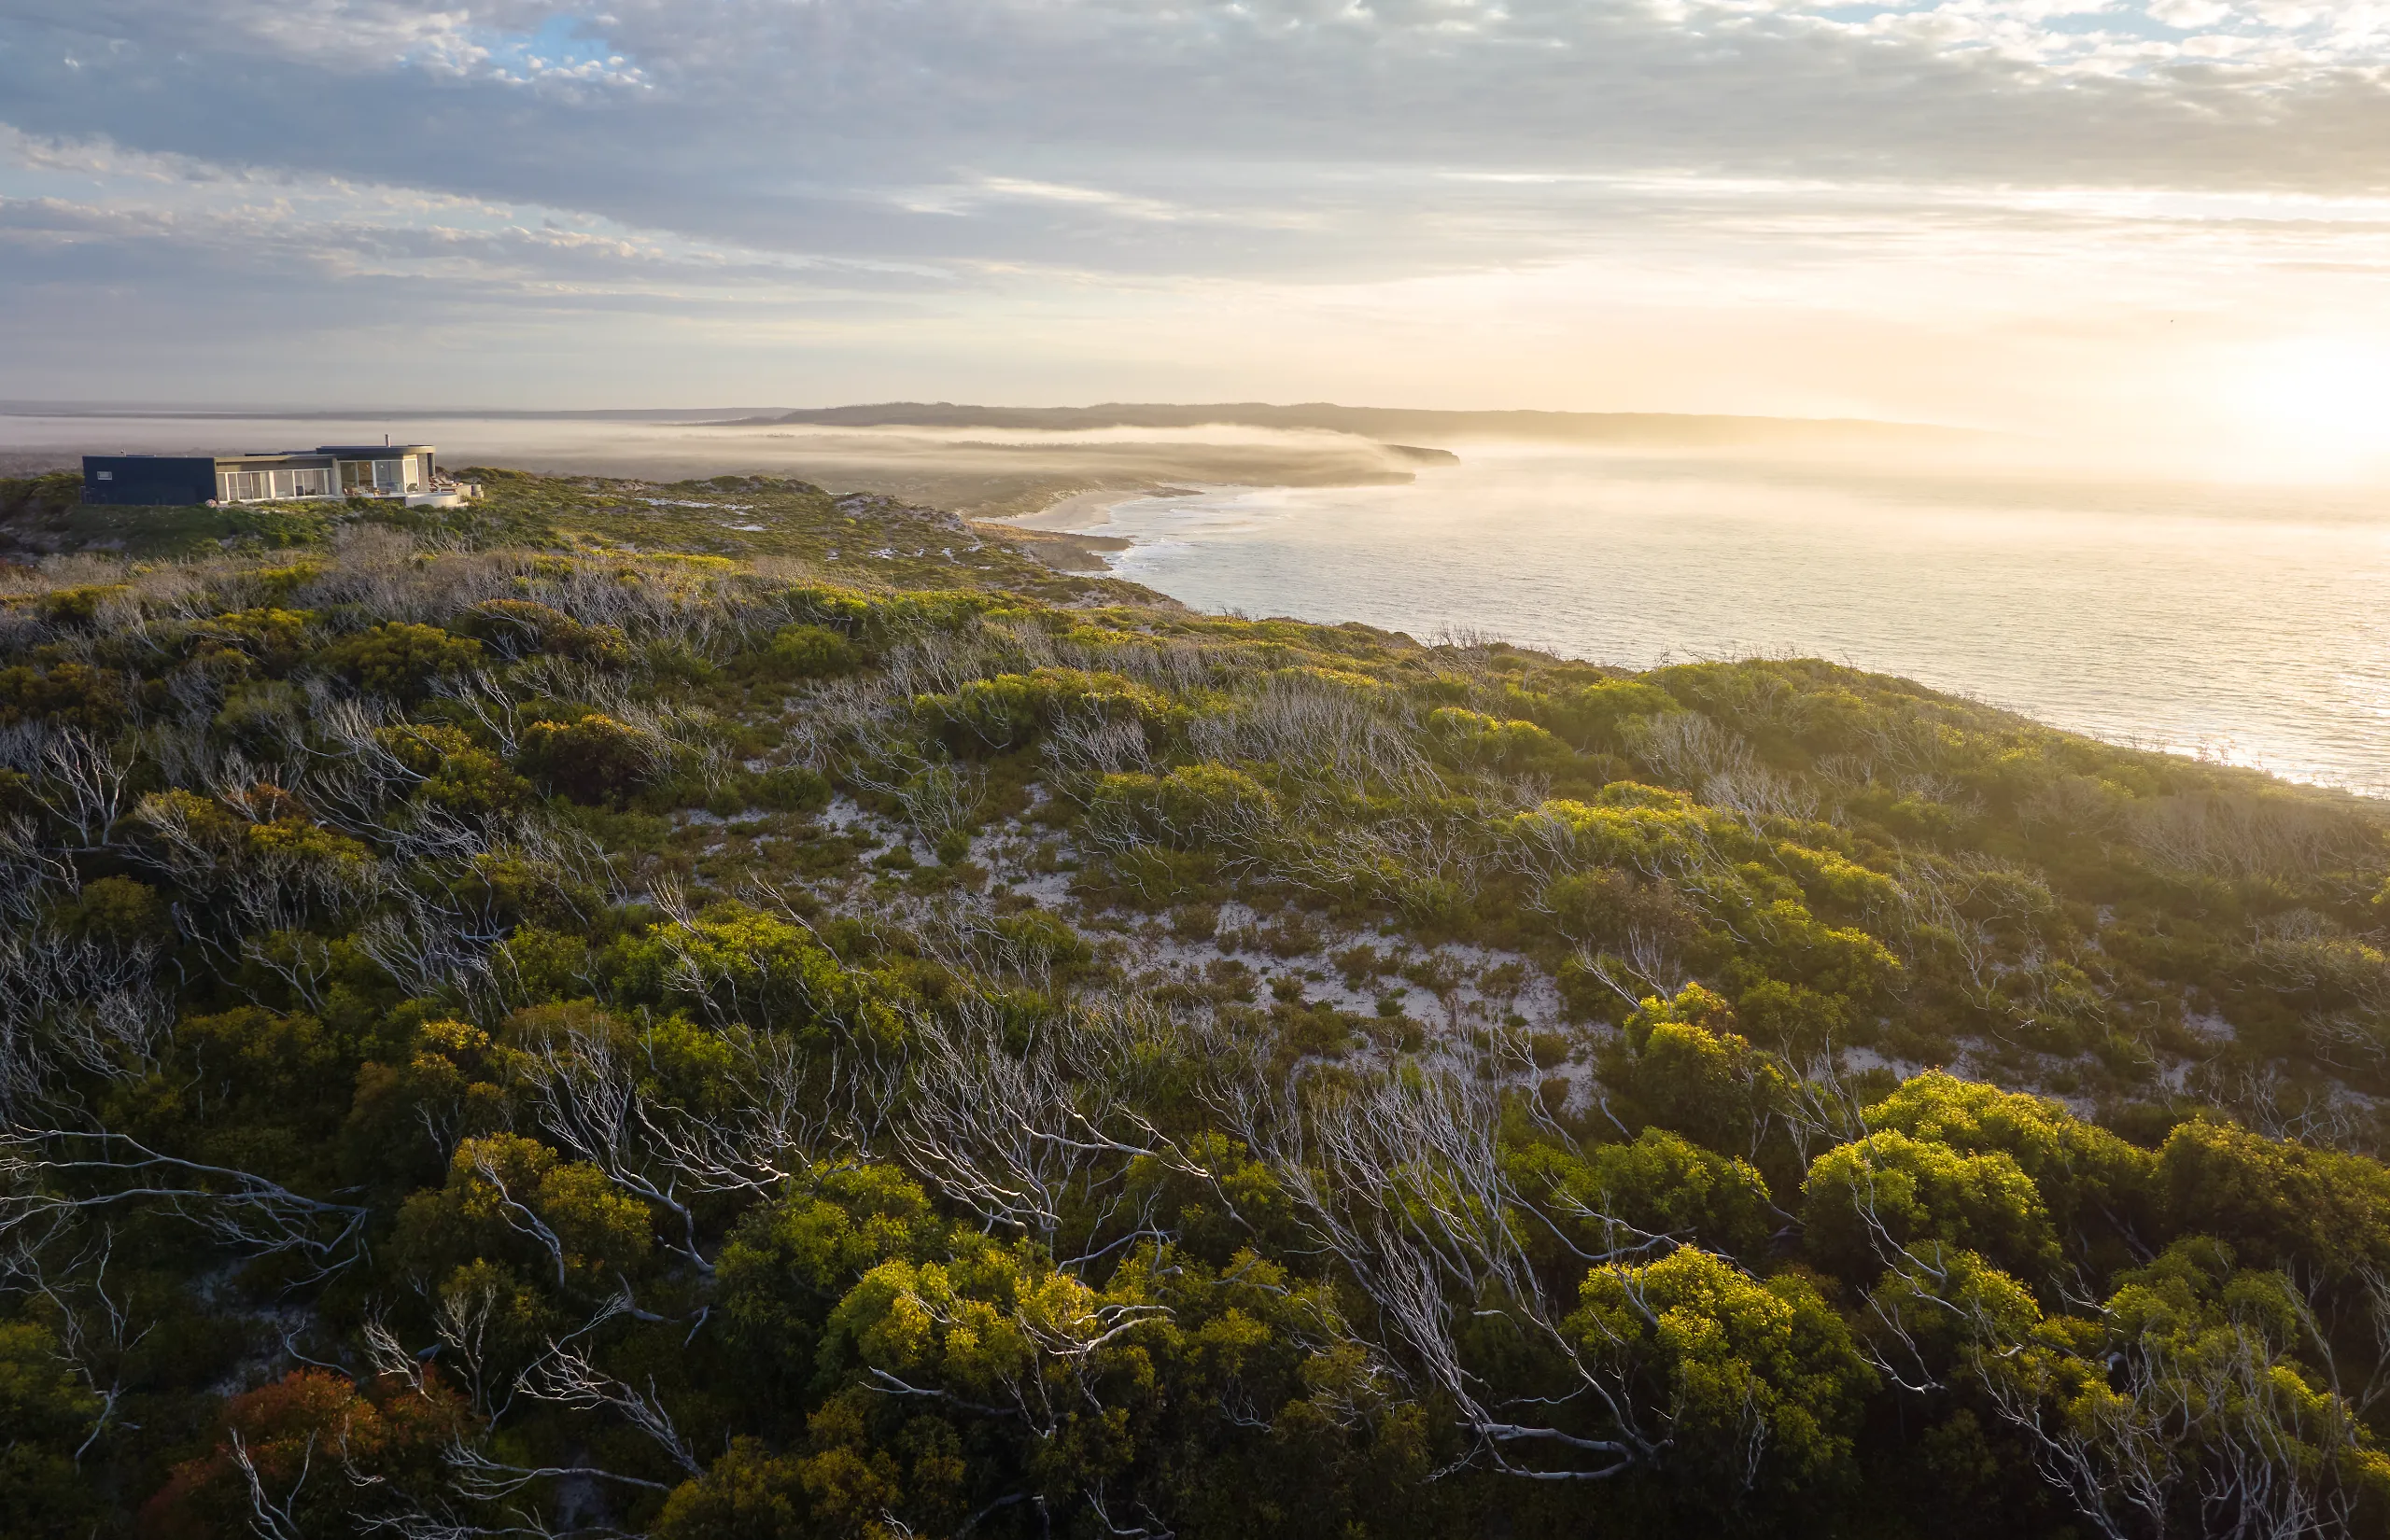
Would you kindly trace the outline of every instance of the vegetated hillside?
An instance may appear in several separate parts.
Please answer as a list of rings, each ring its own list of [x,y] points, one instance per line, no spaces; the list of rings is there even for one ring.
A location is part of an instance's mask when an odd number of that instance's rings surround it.
[[[1212,619],[1047,568],[926,512],[754,482],[668,488],[503,477],[487,507],[429,519],[292,509],[211,555],[130,565],[86,554],[13,570],[0,614],[0,1509],[10,1535],[835,1535],[2290,1534],[2381,1533],[2390,1337],[2390,1176],[2378,1162],[2390,976],[2379,942],[2390,860],[2377,806],[2062,735],[1893,679],[1802,661],[1705,665],[1629,676],[1488,644],[1427,646],[1370,628]]]
[[[804,481],[764,475],[733,475],[663,483],[593,476],[552,477],[473,466],[457,473],[485,488],[485,499],[459,509],[409,509],[367,501],[162,507],[83,505],[79,477],[68,472],[0,482],[0,559],[23,563],[77,555],[144,559],[320,547],[344,530],[394,529],[439,548],[513,546],[569,551],[664,551],[724,556],[766,566],[791,558],[863,583],[922,586],[993,583],[1049,600],[1067,601],[1092,591],[1084,581],[1052,572],[1031,553],[1061,538],[967,522],[950,513],[865,492],[836,496]]]

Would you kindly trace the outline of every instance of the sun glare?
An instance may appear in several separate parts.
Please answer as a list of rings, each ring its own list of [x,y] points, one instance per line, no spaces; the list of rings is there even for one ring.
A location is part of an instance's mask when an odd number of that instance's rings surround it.
[[[2390,464],[2390,345],[2369,340],[2311,337],[2280,343],[2265,351],[2242,373],[2232,393],[2255,448],[2296,462],[2295,469],[2310,473],[2355,473]]]

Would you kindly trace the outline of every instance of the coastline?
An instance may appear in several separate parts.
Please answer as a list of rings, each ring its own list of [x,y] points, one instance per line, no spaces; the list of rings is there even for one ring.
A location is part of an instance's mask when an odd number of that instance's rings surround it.
[[[1036,512],[987,520],[1014,528],[1062,533],[1080,533],[1104,527],[1111,523],[1111,511],[1126,503],[1158,497],[1194,496],[1222,488],[1207,484],[1200,486],[1157,485],[1127,490],[1105,488],[1087,489],[1068,494]]]
[[[1061,570],[1077,573],[1109,572],[1112,568],[1106,553],[1130,550],[1135,543],[1129,537],[1098,533],[1111,526],[1113,511],[1123,504],[1159,497],[1194,497],[1217,488],[1211,486],[1154,485],[1129,490],[1098,488],[1070,492],[1036,512],[974,519],[973,526],[986,533],[1010,539],[1023,550]]]
[[[1061,571],[1088,574],[1108,572],[1111,566],[1104,553],[1127,550],[1133,544],[1127,538],[1092,533],[1110,525],[1113,508],[1151,495],[1152,490],[1086,489],[1067,494],[1036,512],[974,519],[971,525],[985,534],[1010,540],[1018,548]]]

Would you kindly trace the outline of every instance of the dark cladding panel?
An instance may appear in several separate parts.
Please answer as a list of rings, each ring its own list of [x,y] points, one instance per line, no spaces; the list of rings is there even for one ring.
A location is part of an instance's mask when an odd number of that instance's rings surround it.
[[[175,506],[202,504],[217,497],[216,462],[213,457],[118,455],[84,457],[83,501],[88,504]]]

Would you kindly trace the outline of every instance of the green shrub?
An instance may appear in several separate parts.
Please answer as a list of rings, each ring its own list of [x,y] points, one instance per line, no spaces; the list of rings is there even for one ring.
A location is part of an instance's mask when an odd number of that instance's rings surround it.
[[[1677,709],[1676,701],[1665,691],[1652,684],[1624,679],[1608,679],[1543,692],[1513,684],[1505,687],[1503,706],[1515,716],[1525,718],[1581,749],[1621,747],[1623,725],[1634,719]]]
[[[1427,723],[1432,741],[1452,761],[1514,773],[1567,761],[1569,749],[1550,733],[1529,721],[1499,719],[1448,706],[1429,712]]]
[[[220,614],[193,628],[193,642],[228,645],[239,651],[268,674],[278,678],[301,663],[313,648],[316,628],[320,619],[315,612],[267,607]]]
[[[654,736],[594,711],[570,723],[539,721],[523,733],[516,758],[516,767],[528,777],[578,802],[615,805],[650,780],[657,761]]]
[[[2054,1101],[1933,1071],[1905,1081],[1893,1094],[1867,1110],[1869,1126],[1898,1131],[1971,1154],[1998,1151],[2011,1155],[2032,1180],[2060,1229],[2071,1233],[2101,1222],[2138,1230],[2150,1225],[2157,1159],[2103,1128],[2076,1117]]]
[[[1544,1146],[1522,1152],[1511,1163],[1525,1190],[1544,1196],[1558,1212],[1581,1217],[1574,1229],[1580,1250],[1599,1251],[1618,1243],[1616,1233],[1604,1235],[1611,1221],[1647,1235],[1698,1239],[1709,1248],[1755,1260],[1764,1254],[1778,1221],[1767,1186],[1759,1171],[1743,1159],[1708,1151],[1674,1133],[1652,1127],[1632,1142],[1598,1144],[1580,1155]]]
[[[755,805],[773,811],[791,812],[813,812],[828,805],[833,790],[826,777],[808,766],[776,768],[754,777],[752,793]]]
[[[843,634],[821,625],[799,623],[783,626],[774,633],[765,654],[774,671],[786,678],[804,679],[825,677],[848,671],[858,662],[854,649]]]
[[[1049,970],[1065,976],[1086,970],[1095,961],[1093,948],[1069,923],[1048,911],[1031,909],[998,917],[993,927],[998,938],[998,950],[1005,966],[1015,972]]]
[[[2060,1259],[2057,1236],[2038,1189],[2015,1158],[2003,1150],[1970,1154],[1889,1129],[1827,1151],[1814,1162],[1805,1185],[1804,1228],[1806,1248],[1823,1267],[1857,1282],[1873,1280],[1889,1260],[1887,1250],[1936,1242],[1982,1255],[2003,1270],[2032,1282],[2053,1277]]]
[[[2314,1267],[2338,1277],[2361,1268],[2378,1278],[2390,1273],[2390,1169],[2366,1157],[2267,1138],[2239,1127],[2202,1119],[2182,1124],[2168,1137],[2158,1160],[2158,1178],[2173,1224],[2229,1239],[2246,1260],[2259,1265]]]
[[[109,875],[85,883],[72,903],[63,907],[57,917],[71,933],[126,943],[171,940],[175,929],[166,904],[156,888],[126,876]]]
[[[330,644],[316,654],[317,665],[349,679],[368,693],[412,700],[421,696],[434,679],[456,674],[479,665],[484,656],[481,642],[430,626],[406,623],[385,623]]]
[[[1161,777],[1127,773],[1104,776],[1090,793],[1090,818],[1100,824],[1129,831],[1174,849],[1188,850],[1251,839],[1275,822],[1278,808],[1275,795],[1246,773],[1213,761],[1174,769]]]
[[[1003,595],[984,593],[921,591],[898,594],[876,594],[822,584],[789,588],[784,596],[790,612],[808,622],[831,628],[859,642],[876,646],[909,635],[957,628],[1009,602]]]
[[[583,623],[545,604],[518,599],[497,599],[476,605],[456,622],[457,630],[486,642],[509,657],[534,652],[547,652],[609,665],[620,665],[629,661],[629,643],[619,628],[609,625],[594,626]]]
[[[110,736],[122,725],[129,702],[126,678],[113,670],[71,661],[55,663],[44,668],[22,665],[0,668],[0,727],[25,721],[45,721],[59,726],[71,726]]]
[[[95,623],[100,607],[111,598],[131,592],[125,584],[88,584],[52,590],[42,597],[38,605],[38,614],[54,624],[85,627]]]
[[[529,788],[498,755],[475,745],[461,730],[438,724],[411,724],[376,730],[376,738],[421,779],[416,794],[421,800],[462,814],[485,814],[513,810],[526,800]]]
[[[50,521],[65,517],[80,504],[83,485],[81,475],[75,470],[43,472],[30,477],[0,478],[0,522],[14,523],[22,520]]]
[[[1579,1309],[1565,1323],[1592,1351],[1624,1365],[1652,1424],[1667,1428],[1686,1505],[1726,1505],[1750,1490],[1811,1491],[1848,1480],[1864,1400],[1877,1382],[1843,1321],[1808,1281],[1791,1273],[1757,1281],[1713,1253],[1688,1246],[1653,1264],[1596,1268],[1584,1280]]]
[[[1026,675],[1009,674],[968,681],[952,693],[918,696],[913,704],[917,714],[958,748],[1010,749],[1018,747],[1068,711],[1086,711],[1107,717],[1133,719],[1151,726],[1166,723],[1178,709],[1160,693],[1114,674],[1046,667]]]
[[[1624,1093],[1623,1109],[1642,1122],[1684,1135],[1708,1148],[1730,1154],[1748,1154],[1785,1102],[1791,1085],[1779,1061],[1757,1049],[1740,1031],[1735,1007],[1720,994],[1695,983],[1670,999],[1648,998],[1624,1019],[1622,1043],[1605,1051],[1604,1079]]]

